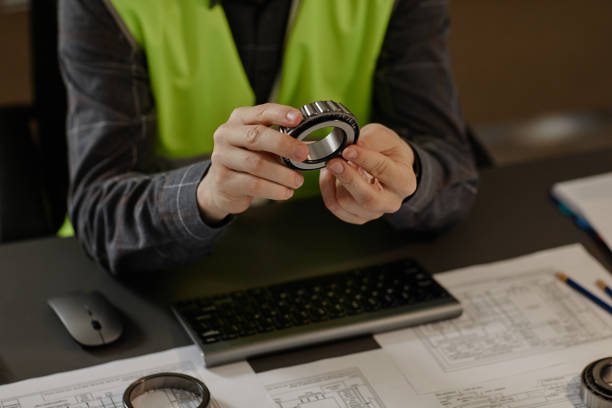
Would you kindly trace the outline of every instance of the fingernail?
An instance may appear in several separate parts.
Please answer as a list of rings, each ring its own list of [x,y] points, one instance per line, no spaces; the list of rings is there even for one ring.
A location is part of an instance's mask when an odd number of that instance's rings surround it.
[[[299,114],[295,111],[289,111],[286,115],[287,119],[292,122],[293,122],[297,119],[298,115]]]
[[[287,199],[291,198],[294,194],[294,190],[292,189],[287,189]]]
[[[330,170],[335,174],[340,174],[344,171],[344,167],[340,162],[336,162],[330,165]]]
[[[354,159],[357,157],[357,153],[355,149],[348,148],[344,150],[343,155],[346,159]]]
[[[309,153],[309,147],[303,144],[299,144],[294,147],[293,157],[295,160],[302,161],[306,159]]]
[[[296,187],[297,188],[301,187],[304,182],[304,179],[302,175],[297,175],[295,179],[295,183]]]

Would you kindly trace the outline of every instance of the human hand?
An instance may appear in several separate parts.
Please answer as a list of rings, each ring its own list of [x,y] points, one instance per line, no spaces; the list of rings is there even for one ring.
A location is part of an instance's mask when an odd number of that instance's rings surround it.
[[[369,124],[362,128],[357,144],[348,146],[342,153],[343,158],[336,158],[329,161],[324,169],[321,169],[319,183],[323,200],[327,208],[340,219],[346,222],[360,225],[380,217],[384,214],[398,211],[404,199],[415,192],[417,185],[416,176],[413,169],[414,153],[409,144],[402,140],[396,132],[380,124]]]
[[[275,125],[294,127],[301,121],[301,112],[292,107],[269,103],[252,107],[241,107],[234,110],[227,122],[221,125],[214,133],[214,146],[209,170],[198,186],[197,193],[197,202],[205,219],[212,222],[218,221],[230,214],[245,212],[249,207],[253,198],[258,197],[275,200],[286,200],[292,197],[294,191],[303,184],[304,178],[299,172],[288,168],[280,161],[279,156],[291,158],[300,162],[307,158],[309,150],[306,144],[269,127]]]

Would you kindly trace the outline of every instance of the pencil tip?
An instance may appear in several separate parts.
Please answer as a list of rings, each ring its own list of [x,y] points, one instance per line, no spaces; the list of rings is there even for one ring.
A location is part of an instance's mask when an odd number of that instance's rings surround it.
[[[557,278],[561,280],[562,281],[567,281],[568,278],[567,275],[561,272],[557,272],[559,273],[556,273]]]
[[[601,280],[597,280],[596,284],[597,284],[598,287],[602,289],[606,289],[607,285]]]

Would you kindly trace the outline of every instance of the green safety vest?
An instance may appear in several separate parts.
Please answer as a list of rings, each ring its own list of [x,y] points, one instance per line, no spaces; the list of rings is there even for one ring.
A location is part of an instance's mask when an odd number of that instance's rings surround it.
[[[255,105],[255,98],[234,42],[231,30],[221,6],[209,7],[210,0],[111,0],[113,6],[134,39],[146,53],[152,91],[156,102],[158,134],[156,153],[165,158],[180,158],[195,157],[212,152],[214,130],[226,121],[235,107]],[[341,102],[353,112],[361,125],[369,122],[373,76],[393,6],[394,0],[301,0],[298,5],[293,23],[288,29],[279,83],[274,102],[297,107],[318,100],[332,100]],[[305,184],[296,191],[294,198],[318,194],[318,172],[305,172]]]
[[[146,53],[151,84],[157,107],[158,127],[157,153],[163,157],[174,158],[192,157],[212,152],[213,147],[213,132],[226,121],[233,109],[240,106],[253,106],[255,97],[245,72],[222,7],[209,8],[209,0],[111,0],[116,10],[134,38]],[[355,114],[361,124],[367,123],[370,111],[373,75],[393,5],[393,0],[302,0],[299,4],[295,19],[287,35],[278,91],[275,102],[296,107],[318,100],[333,100],[341,102]],[[318,192],[318,172],[307,172],[305,186],[296,191],[296,196]]]

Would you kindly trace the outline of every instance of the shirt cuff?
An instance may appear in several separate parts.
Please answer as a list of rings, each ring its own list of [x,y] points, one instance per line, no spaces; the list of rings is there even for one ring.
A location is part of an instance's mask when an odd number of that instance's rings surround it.
[[[414,212],[418,212],[424,209],[431,201],[436,193],[440,188],[442,177],[442,169],[438,161],[434,159],[431,154],[414,143],[408,142],[413,150],[415,156],[415,160],[418,160],[420,165],[420,177],[417,186],[416,191],[403,202],[402,209],[407,209]]]
[[[168,172],[159,202],[161,207],[160,211],[172,236],[179,240],[187,243],[191,242],[196,246],[210,242],[223,232],[231,217],[227,217],[215,226],[210,226],[204,222],[197,201],[197,189],[199,184],[210,166],[210,161],[205,161]]]

